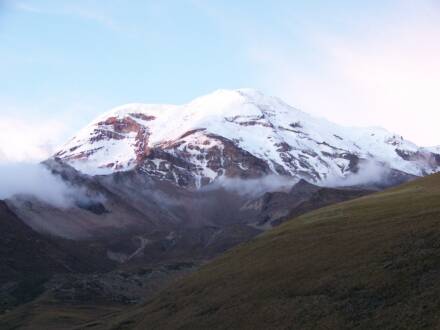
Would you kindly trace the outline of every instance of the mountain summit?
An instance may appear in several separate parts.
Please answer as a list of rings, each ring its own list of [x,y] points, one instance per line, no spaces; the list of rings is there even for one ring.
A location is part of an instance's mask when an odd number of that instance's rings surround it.
[[[183,105],[130,104],[118,107],[94,120],[63,146],[54,156],[85,174],[92,175],[104,175],[136,169],[152,177],[173,182],[183,187],[201,187],[220,178],[256,178],[271,174],[302,178],[315,183],[343,179],[359,171],[363,165],[372,163],[388,169],[390,173],[408,176],[423,176],[440,170],[440,156],[435,149],[421,148],[400,136],[379,128],[353,128],[340,126],[323,119],[315,118],[287,104],[281,100],[251,89],[233,90],[219,90]]]

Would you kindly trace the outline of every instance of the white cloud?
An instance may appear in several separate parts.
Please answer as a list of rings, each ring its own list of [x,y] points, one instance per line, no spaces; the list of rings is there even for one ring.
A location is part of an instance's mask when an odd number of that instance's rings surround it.
[[[201,189],[208,191],[217,189],[220,187],[233,192],[248,196],[259,196],[267,192],[280,191],[288,191],[299,181],[291,177],[286,177],[278,175],[268,175],[258,178],[243,179],[241,178],[228,178],[222,177],[216,180],[211,184],[204,187]]]
[[[332,175],[323,180],[320,184],[323,186],[337,187],[350,186],[362,185],[369,184],[380,183],[384,184],[389,177],[391,170],[387,165],[381,164],[371,160],[367,160],[360,164],[359,169],[357,173],[352,173],[342,178],[336,175],[332,176]]]
[[[12,163],[0,164],[0,199],[7,199],[19,195],[31,195],[42,201],[58,207],[68,208],[75,205],[76,201],[88,200],[85,190],[72,186],[65,182],[58,176],[52,174],[47,168],[40,164],[22,163]]]
[[[64,135],[65,124],[57,120],[42,120],[35,118],[29,118],[25,119],[16,117],[14,118],[10,116],[0,115],[0,162],[15,162],[32,161],[36,162],[41,161],[51,156],[56,146],[61,142]]]

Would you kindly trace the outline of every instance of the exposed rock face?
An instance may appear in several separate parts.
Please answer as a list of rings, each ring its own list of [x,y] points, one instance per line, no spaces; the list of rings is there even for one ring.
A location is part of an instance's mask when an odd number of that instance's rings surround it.
[[[179,139],[175,141],[170,141],[156,145],[144,159],[143,163],[138,165],[143,172],[160,179],[164,179],[176,182],[179,186],[201,187],[211,182],[214,178],[223,176],[230,177],[239,177],[244,179],[260,177],[271,172],[270,168],[267,163],[235,145],[232,141],[214,134],[207,134],[200,131],[189,132]]]
[[[359,129],[343,127],[310,116],[289,106],[277,98],[269,97],[252,90],[220,91],[197,99],[183,106],[149,105],[133,104],[116,108],[88,125],[54,155],[87,175],[102,175],[137,169],[151,177],[172,182],[183,187],[201,187],[220,178],[254,178],[272,174],[303,178],[311,182],[324,182],[330,178],[344,178],[358,172],[367,163],[413,176],[429,174],[440,170],[440,153],[437,148],[426,149],[421,148],[399,136],[378,128]]]

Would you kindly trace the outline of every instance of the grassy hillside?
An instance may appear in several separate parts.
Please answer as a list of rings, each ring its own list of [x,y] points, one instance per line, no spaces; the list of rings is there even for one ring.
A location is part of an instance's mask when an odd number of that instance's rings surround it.
[[[89,329],[109,328],[118,329],[347,329],[355,328],[364,329],[440,328],[440,175],[434,175],[390,190],[315,211],[290,221],[250,242],[233,249],[184,279],[177,282],[148,303],[130,312],[89,324]]]

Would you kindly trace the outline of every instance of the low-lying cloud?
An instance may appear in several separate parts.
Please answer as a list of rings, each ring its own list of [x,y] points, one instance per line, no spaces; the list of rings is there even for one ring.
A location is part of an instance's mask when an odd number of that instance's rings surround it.
[[[380,183],[386,182],[387,179],[390,174],[391,170],[387,165],[379,163],[375,161],[371,161],[367,160],[362,162],[359,166],[358,173],[353,173],[345,177],[335,176],[329,176],[324,180],[320,183],[321,185],[334,187],[353,186]]]
[[[55,207],[68,208],[88,199],[87,195],[85,190],[69,185],[58,176],[53,174],[50,170],[43,165],[39,164],[25,163],[5,163],[0,165],[0,199],[7,199],[19,195],[32,196]]]
[[[0,162],[37,162],[45,160],[53,154],[57,145],[61,139],[65,130],[65,126],[61,121],[55,120],[47,120],[23,118],[11,116],[0,115]]]
[[[266,192],[281,191],[289,191],[300,179],[278,175],[273,175],[275,174],[253,179],[231,178],[220,178],[202,189],[207,190],[214,190],[220,188],[246,196],[255,197],[262,195]],[[330,187],[342,187],[381,184],[387,181],[391,173],[390,167],[384,164],[370,160],[365,160],[360,163],[357,173],[352,173],[344,177],[337,175],[331,175],[319,182],[310,182],[313,184]]]
[[[299,180],[291,177],[272,174],[259,178],[248,179],[238,178],[228,178],[222,177],[218,179],[211,184],[201,189],[213,190],[220,188],[237,193],[241,195],[252,196],[258,196],[266,192],[281,191],[289,191]]]

